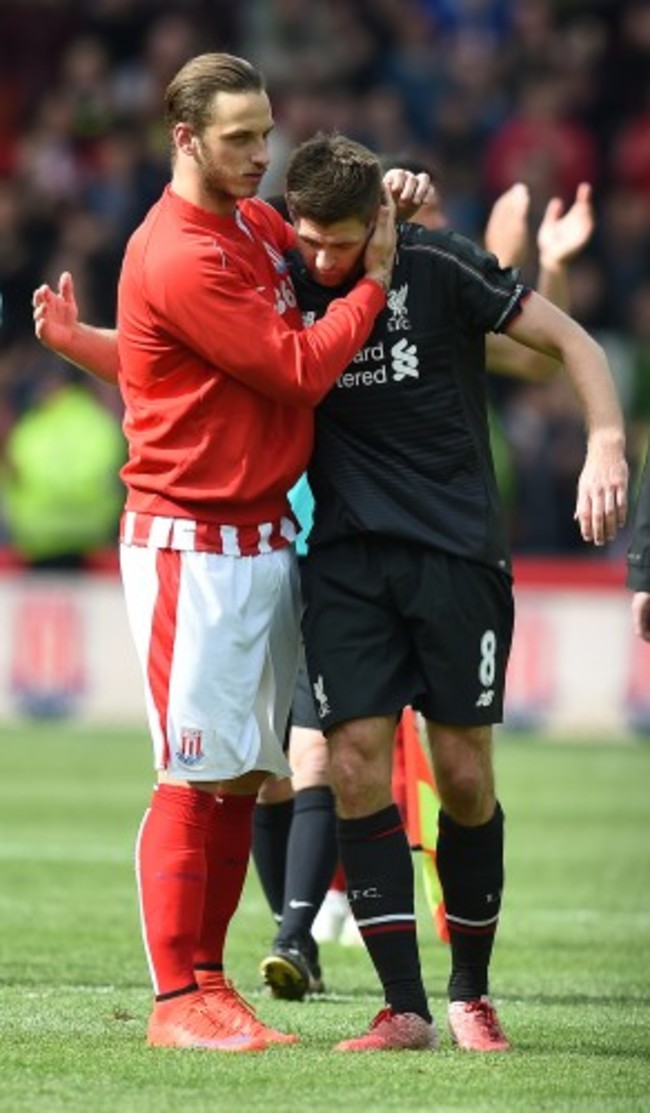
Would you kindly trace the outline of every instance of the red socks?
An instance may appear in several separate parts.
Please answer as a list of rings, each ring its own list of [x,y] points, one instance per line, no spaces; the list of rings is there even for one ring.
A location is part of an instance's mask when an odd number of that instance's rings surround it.
[[[247,872],[252,840],[252,821],[255,796],[230,796],[217,797],[206,842],[207,876],[203,914],[194,960],[195,969],[221,969],[228,926],[239,904]]]
[[[138,880],[143,938],[155,995],[160,998],[195,989],[194,954],[203,916],[207,875],[206,845],[216,804],[214,797],[202,791],[163,783],[154,790],[150,808],[145,814],[140,830],[136,851],[136,868]]]
[[[217,799],[204,791],[164,783],[154,790],[150,807],[142,822],[136,852],[136,859],[143,937],[155,994],[159,999],[196,989],[195,968],[222,969],[227,928],[240,900],[250,854],[254,796],[229,796]]]

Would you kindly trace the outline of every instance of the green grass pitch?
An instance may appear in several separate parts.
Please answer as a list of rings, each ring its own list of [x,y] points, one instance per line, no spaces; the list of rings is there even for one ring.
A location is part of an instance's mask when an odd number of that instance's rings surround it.
[[[443,1025],[448,952],[436,939],[419,891],[418,914],[425,978],[443,1038],[440,1052],[339,1056],[330,1050],[335,1041],[361,1032],[382,1004],[366,952],[329,945],[322,950],[329,995],[303,1003],[273,1002],[262,994],[257,970],[274,930],[252,870],[229,945],[229,973],[267,1021],[300,1033],[301,1045],[246,1057],[147,1049],[143,1040],[151,996],[139,933],[132,863],[134,837],[152,783],[147,733],[44,724],[0,729],[0,1112],[5,1113],[246,1113],[251,1110],[304,1113],[312,1110],[381,1111],[650,1110],[650,747],[647,742],[545,743],[533,737],[499,736],[496,761],[507,832],[507,890],[492,971],[492,993],[515,1047],[509,1055],[475,1056],[452,1050]]]

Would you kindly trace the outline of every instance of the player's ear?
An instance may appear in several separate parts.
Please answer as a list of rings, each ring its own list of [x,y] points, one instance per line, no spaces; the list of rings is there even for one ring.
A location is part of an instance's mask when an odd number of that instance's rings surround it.
[[[174,144],[180,152],[191,157],[196,155],[198,148],[198,139],[190,126],[185,123],[179,122],[174,126],[173,133]]]

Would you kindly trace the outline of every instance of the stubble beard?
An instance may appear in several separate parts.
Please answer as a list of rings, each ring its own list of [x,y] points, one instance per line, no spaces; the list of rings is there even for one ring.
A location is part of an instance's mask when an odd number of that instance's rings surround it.
[[[201,186],[203,193],[217,205],[234,204],[239,200],[257,195],[259,183],[255,182],[250,182],[239,188],[234,185],[230,175],[224,171],[205,149],[201,146],[196,157],[197,164],[201,178]]]

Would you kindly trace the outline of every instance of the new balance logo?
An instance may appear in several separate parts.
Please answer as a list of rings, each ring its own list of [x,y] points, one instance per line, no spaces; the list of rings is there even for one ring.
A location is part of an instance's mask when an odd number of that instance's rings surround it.
[[[495,693],[493,689],[489,689],[480,693],[475,705],[478,709],[482,707],[487,708],[491,706],[494,699]]]
[[[419,379],[419,363],[416,345],[408,343],[407,339],[400,339],[391,349],[391,355],[393,375],[394,381],[401,382],[404,378],[409,377]]]

